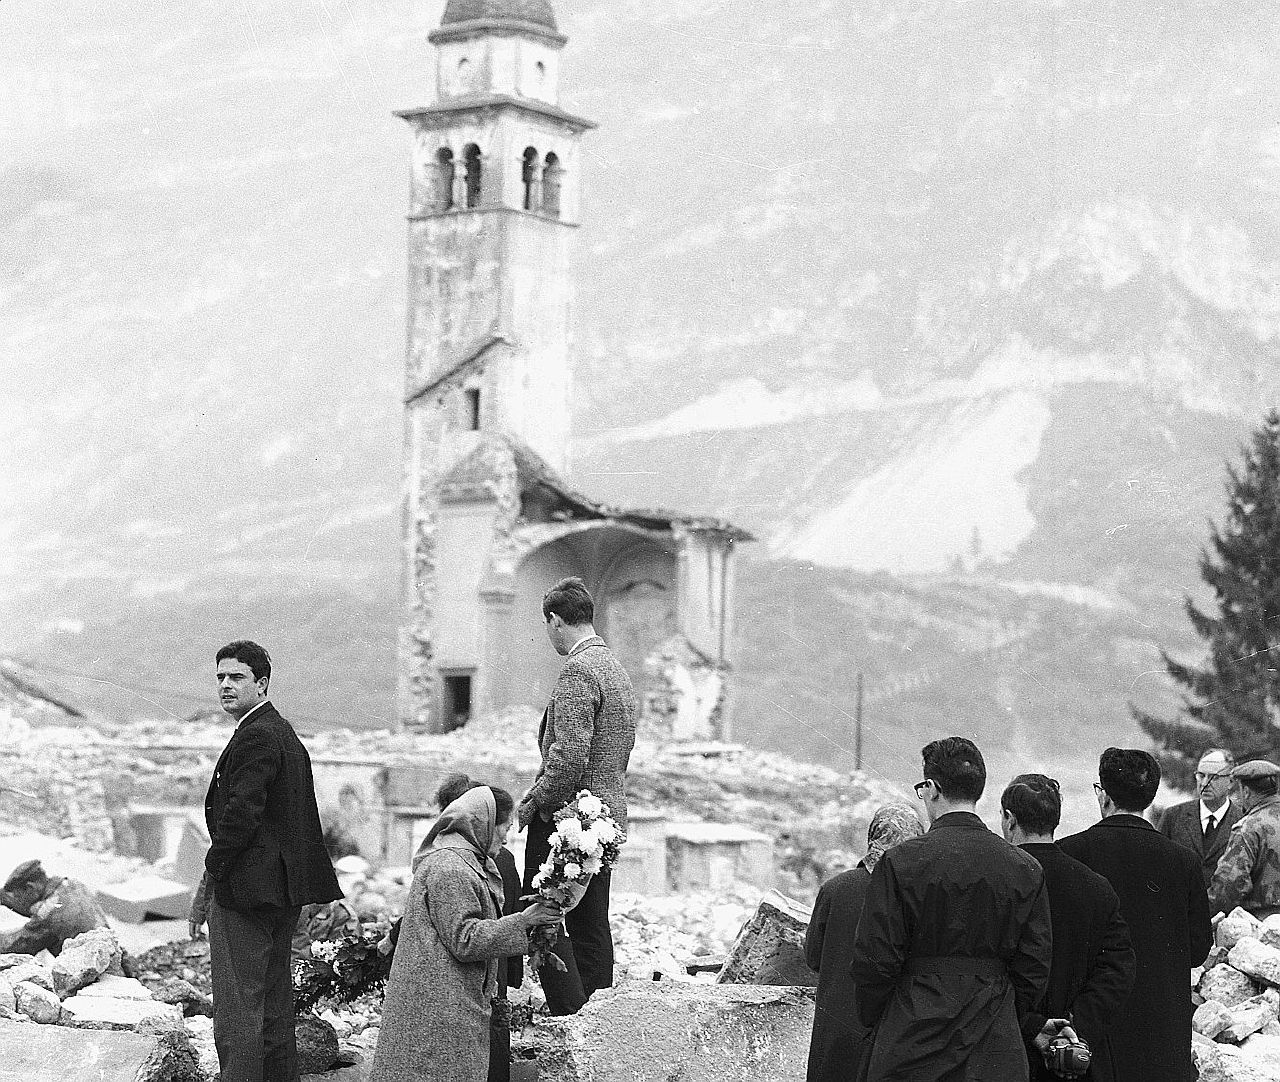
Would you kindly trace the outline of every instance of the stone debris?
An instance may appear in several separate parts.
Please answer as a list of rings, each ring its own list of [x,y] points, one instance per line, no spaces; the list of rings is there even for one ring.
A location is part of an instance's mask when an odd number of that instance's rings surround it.
[[[158,1023],[181,1024],[182,1012],[178,1006],[158,1002],[150,999],[122,998],[88,995],[82,993],[71,997],[63,1002],[60,1024],[77,1028],[137,1030],[141,1027]]]
[[[156,998],[148,988],[135,978],[124,977],[108,973],[100,976],[97,981],[83,988],[76,994],[80,997],[101,997],[118,999],[149,1000]]]
[[[109,972],[120,974],[122,952],[114,933],[104,927],[85,932],[65,942],[61,955],[55,961],[52,972],[54,990],[64,998],[95,982],[100,977]]]
[[[1262,920],[1261,931],[1258,937],[1266,945],[1280,948],[1280,914],[1274,914]]]
[[[1263,932],[1263,924],[1239,910],[1218,922],[1218,929],[1232,921],[1222,939],[1232,943],[1225,959],[1207,968],[1197,985],[1192,999],[1203,999],[1193,1015],[1192,1052],[1202,1082],[1276,1082],[1280,1075],[1280,951],[1250,934],[1236,936],[1243,931]]]
[[[1230,1009],[1222,1003],[1215,1000],[1208,1000],[1198,1007],[1193,1014],[1192,1025],[1193,1031],[1210,1039],[1215,1038],[1226,1029],[1232,1023],[1232,1014]]]
[[[16,1001],[12,984],[0,973],[0,1011],[11,1013],[16,1010]]]
[[[1269,1023],[1275,1022],[1280,1014],[1280,992],[1269,988],[1268,991],[1229,1009],[1229,1025],[1218,1034],[1220,1040],[1238,1044],[1261,1029]]]
[[[1242,908],[1238,907],[1219,920],[1215,929],[1215,945],[1228,952],[1242,939],[1246,937],[1260,938],[1262,924],[1259,920]]]
[[[4,971],[4,976],[13,988],[21,982],[27,982],[35,984],[52,992],[54,987],[51,975],[47,970],[39,965],[31,958],[27,961]]]
[[[55,993],[30,981],[21,981],[14,986],[16,1010],[33,1021],[42,1024],[57,1024],[61,1015],[61,1002]]]
[[[181,882],[150,874],[136,877],[125,882],[110,884],[99,889],[96,896],[99,903],[108,914],[133,923],[141,923],[151,916],[173,919],[185,919],[189,911],[194,891]]]
[[[1227,1007],[1232,1007],[1253,997],[1261,992],[1261,987],[1256,981],[1227,963],[1220,963],[1201,975],[1198,981],[1193,977],[1193,986],[1205,1001],[1215,1001]]]
[[[197,1074],[196,1062],[186,1035],[172,1032],[146,1033],[75,1029],[59,1026],[33,1026],[11,1021],[0,1021],[0,1069],[4,1078],[32,1082],[195,1082],[215,1076]]]
[[[1268,946],[1258,939],[1247,936],[1238,941],[1231,949],[1228,958],[1229,964],[1241,972],[1273,986],[1280,986],[1280,948]]]
[[[804,959],[804,939],[811,914],[809,909],[772,890],[760,903],[755,912],[740,932],[717,979],[719,984],[743,984],[815,987],[818,975],[808,967]]]

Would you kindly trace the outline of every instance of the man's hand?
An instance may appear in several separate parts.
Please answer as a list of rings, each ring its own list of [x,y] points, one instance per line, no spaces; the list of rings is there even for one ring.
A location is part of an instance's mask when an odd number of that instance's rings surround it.
[[[1071,1027],[1070,1019],[1061,1018],[1049,1018],[1044,1024],[1040,1031],[1033,1040],[1035,1047],[1042,1055],[1047,1051],[1052,1040],[1064,1032],[1070,1037],[1074,1038],[1075,1034]]]
[[[196,940],[204,937],[201,930],[206,923],[208,918],[209,879],[207,873],[203,877],[193,897],[189,911],[189,939]]]
[[[517,821],[519,829],[525,829],[532,820],[537,809],[533,802],[526,799],[517,807]]]

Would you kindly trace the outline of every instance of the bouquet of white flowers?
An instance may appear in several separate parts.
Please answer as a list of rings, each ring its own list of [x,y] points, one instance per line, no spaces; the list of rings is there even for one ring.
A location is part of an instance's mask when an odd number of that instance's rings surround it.
[[[588,791],[582,789],[575,799],[555,814],[556,828],[550,839],[552,849],[531,882],[539,898],[568,912],[580,902],[593,875],[612,867],[618,859],[626,837],[610,814],[610,808]],[[559,926],[539,926],[529,933],[530,963],[535,974],[546,964],[564,972],[565,964],[551,951],[559,934]]]

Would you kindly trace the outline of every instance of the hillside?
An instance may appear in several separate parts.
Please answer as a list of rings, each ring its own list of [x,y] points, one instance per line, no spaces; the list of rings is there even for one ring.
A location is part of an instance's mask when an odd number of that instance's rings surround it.
[[[714,511],[737,519],[765,540],[743,569],[741,733],[773,745],[796,738],[778,704],[806,717],[809,754],[826,755],[859,667],[886,684],[952,665],[878,707],[896,752],[939,724],[971,724],[1014,762],[1043,761],[1131,733],[1123,703],[1150,688],[1155,642],[1188,647],[1178,605],[1229,454],[1277,390],[1280,28],[1264,3],[1053,0],[819,2],[775,10],[705,2],[561,0],[556,11],[568,36],[565,105],[602,123],[590,137],[580,284],[573,481],[606,498]],[[390,110],[427,101],[436,2],[352,9],[308,1],[114,9],[72,0],[52,20],[22,4],[0,5],[0,234],[0,369],[8,392],[0,420],[0,647],[38,662],[94,707],[186,716],[201,698],[210,644],[251,632],[295,660],[286,688],[300,718],[382,725],[391,713],[408,137]],[[1022,637],[985,654],[971,644],[1003,629]],[[898,594],[912,600],[878,614],[868,599]],[[819,648],[793,653],[778,614],[792,632]]]

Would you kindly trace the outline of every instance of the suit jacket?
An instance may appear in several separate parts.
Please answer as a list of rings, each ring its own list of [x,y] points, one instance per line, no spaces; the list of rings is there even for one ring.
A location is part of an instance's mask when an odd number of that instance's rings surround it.
[[[1238,806],[1230,800],[1220,811],[1222,818],[1216,827],[1214,839],[1206,850],[1200,819],[1200,803],[1197,799],[1172,805],[1165,811],[1158,825],[1159,831],[1168,838],[1193,850],[1201,860],[1203,876],[1207,890],[1211,883],[1218,864],[1227,846],[1232,827],[1242,816]]]
[[[259,906],[296,906],[335,900],[343,896],[323,841],[309,755],[290,724],[267,702],[241,721],[219,758],[205,801],[206,822],[211,841],[205,864],[218,903],[226,908],[245,912]]]
[[[574,647],[566,659],[541,722],[538,738],[543,762],[527,798],[548,817],[574,799],[579,790],[586,789],[607,804],[622,831],[627,827],[625,776],[631,752],[635,742],[636,696],[629,676],[600,637],[591,637]]]
[[[1107,817],[1085,831],[1060,840],[1059,848],[1107,879],[1119,898],[1120,912],[1128,928],[1136,958],[1136,979],[1127,1003],[1114,1015],[1110,1040],[1118,1079],[1127,1082],[1191,1082],[1193,1071],[1189,1037],[1193,1007],[1187,989],[1188,973],[1203,962],[1212,944],[1212,929],[1199,858],[1187,848],[1167,839],[1141,816],[1124,813]]]
[[[875,1029],[864,1077],[873,1082],[1026,1082],[1029,1068],[1018,1020],[1043,998],[1048,983],[1052,953],[1049,905],[1039,862],[992,833],[973,812],[951,812],[936,820],[926,835],[901,842],[883,855],[872,873],[858,927],[850,970],[860,1022]]]
[[[1022,1020],[1033,1082],[1054,1082],[1041,1057],[1031,1043],[1048,1018],[1070,1018],[1077,1033],[1089,1044],[1093,1057],[1089,1073],[1085,1077],[1093,1082],[1124,1082],[1115,1072],[1109,1034],[1114,1018],[1129,996],[1136,974],[1136,962],[1127,928],[1119,910],[1119,899],[1108,881],[1051,843],[1031,843],[1020,847],[1038,860],[1044,870],[1052,920],[1053,956],[1046,995]]]

